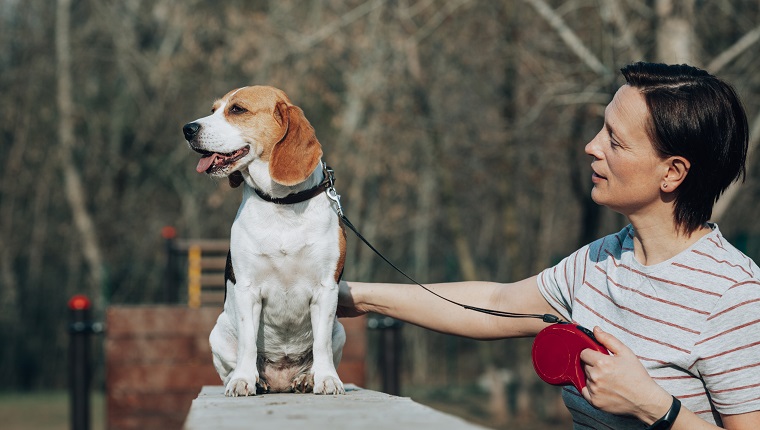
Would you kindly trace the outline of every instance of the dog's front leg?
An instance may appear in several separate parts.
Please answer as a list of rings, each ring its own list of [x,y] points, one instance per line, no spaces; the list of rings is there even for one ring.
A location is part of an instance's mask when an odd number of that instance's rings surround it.
[[[266,390],[266,385],[260,380],[257,365],[257,336],[261,317],[262,305],[261,293],[259,289],[239,280],[235,287],[234,301],[238,340],[237,347],[237,363],[235,368],[229,376],[229,381],[226,387],[225,395],[234,397],[241,396],[256,395],[257,383]]]
[[[335,316],[337,304],[337,284],[328,286],[323,286],[313,299],[310,307],[313,336],[313,356],[314,360],[312,370],[314,377],[314,386],[313,393],[318,394],[344,394],[345,390],[343,384],[339,378],[336,369],[339,360],[342,353],[342,348],[345,341],[345,332]]]

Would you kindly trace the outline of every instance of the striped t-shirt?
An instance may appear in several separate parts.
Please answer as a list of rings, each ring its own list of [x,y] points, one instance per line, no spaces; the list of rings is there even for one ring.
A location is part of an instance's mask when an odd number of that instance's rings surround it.
[[[634,230],[631,224],[618,233],[598,240],[582,248],[538,276],[539,289],[548,302],[565,318],[590,329],[597,326],[618,338],[636,354],[654,380],[667,391],[680,399],[683,405],[707,422],[720,424],[720,414],[737,414],[760,410],[760,271],[755,263],[725,240],[716,225],[711,224],[712,231],[683,252],[662,263],[644,266],[634,258],[633,245]],[[563,397],[577,428],[642,429],[644,424],[631,417],[615,416],[595,409],[573,388],[564,387]]]

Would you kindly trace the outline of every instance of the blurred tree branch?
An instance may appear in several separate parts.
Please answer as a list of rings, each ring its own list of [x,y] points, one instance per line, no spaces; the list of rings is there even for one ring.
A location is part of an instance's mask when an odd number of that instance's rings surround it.
[[[760,40],[760,25],[744,35],[732,45],[715,57],[707,66],[707,70],[714,74],[718,73],[728,64]]]
[[[571,50],[582,61],[599,76],[605,78],[609,78],[612,74],[610,70],[591,52],[583,42],[555,11],[543,0],[523,0],[534,8],[539,15],[543,17],[558,34],[559,36]]]

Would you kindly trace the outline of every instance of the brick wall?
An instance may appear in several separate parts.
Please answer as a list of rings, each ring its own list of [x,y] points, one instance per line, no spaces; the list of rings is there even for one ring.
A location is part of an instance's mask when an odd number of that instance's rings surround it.
[[[213,368],[208,340],[208,336],[220,312],[220,308],[202,307],[194,310],[183,306],[117,306],[107,309],[106,321],[107,333],[105,341],[107,424],[109,430],[123,430],[180,429],[192,402],[203,385],[220,385],[221,381]],[[348,340],[338,372],[344,382],[365,386],[366,331],[365,318],[341,319],[347,333]]]

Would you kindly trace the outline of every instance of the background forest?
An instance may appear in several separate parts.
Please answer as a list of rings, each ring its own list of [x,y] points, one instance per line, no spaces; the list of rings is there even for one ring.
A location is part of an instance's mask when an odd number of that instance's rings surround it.
[[[99,316],[109,304],[161,302],[166,258],[161,228],[171,224],[183,238],[226,238],[241,193],[194,171],[198,156],[188,150],[181,133],[182,124],[207,114],[214,99],[239,86],[262,83],[282,88],[306,113],[334,170],[346,213],[368,239],[415,278],[425,282],[477,279],[507,282],[534,274],[591,240],[622,228],[624,219],[590,201],[590,160],[582,148],[601,128],[604,107],[621,82],[617,69],[636,60],[688,63],[700,66],[734,84],[743,99],[749,116],[753,148],[760,138],[760,1],[756,0],[448,0],[278,0],[266,1],[150,0],[0,0],[0,390],[65,387],[67,299],[77,292],[92,296]],[[530,409],[531,395],[550,388],[536,381],[529,359],[529,341],[476,342],[444,336],[406,325],[403,330],[403,388],[473,386],[484,375],[522,389],[507,400],[518,410]],[[726,236],[756,260],[760,258],[758,164],[751,156],[746,183],[726,194],[713,215]],[[349,236],[346,279],[403,281],[353,236]]]

